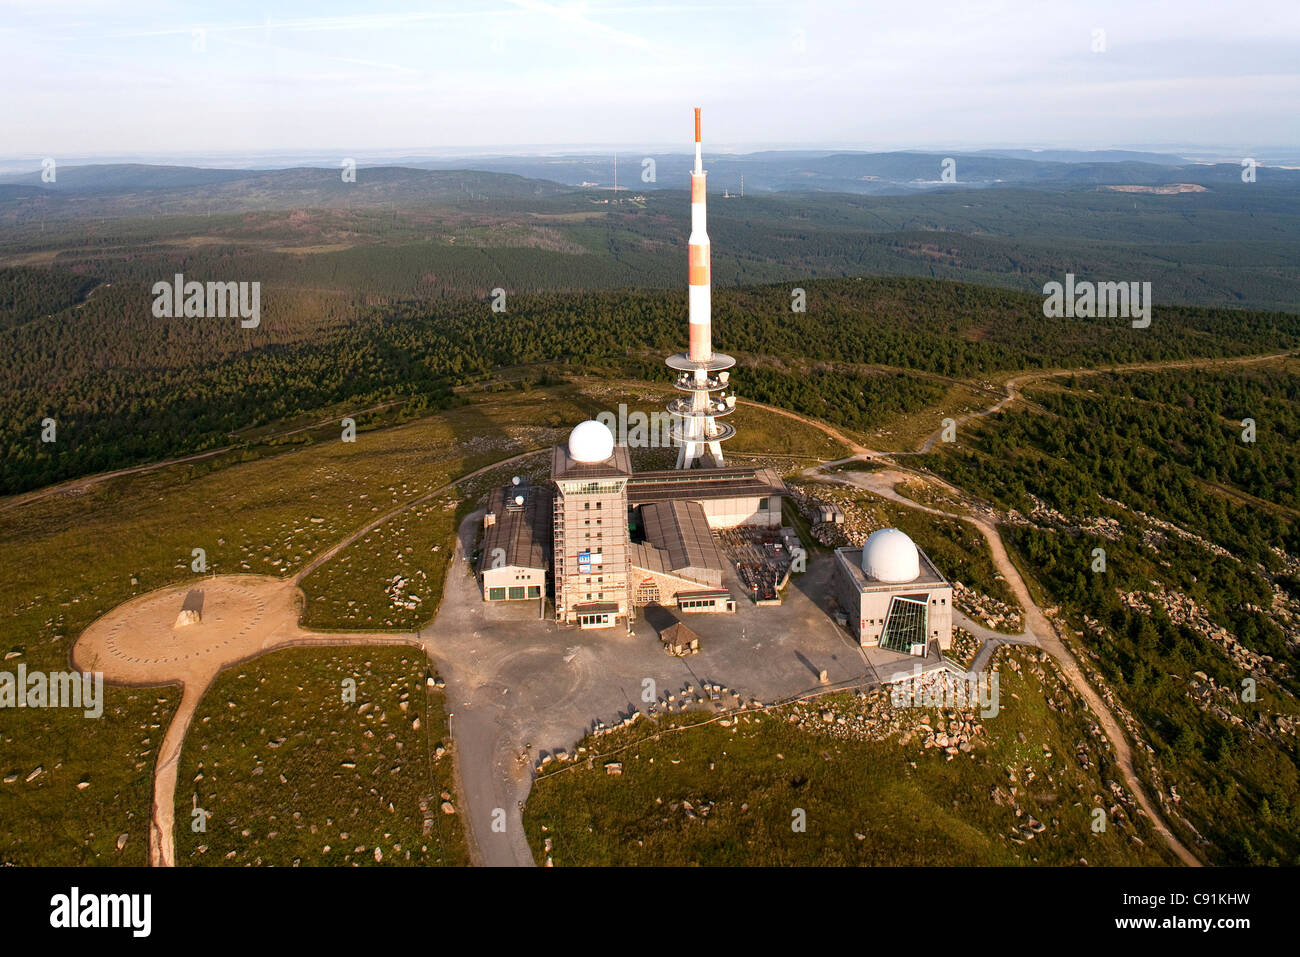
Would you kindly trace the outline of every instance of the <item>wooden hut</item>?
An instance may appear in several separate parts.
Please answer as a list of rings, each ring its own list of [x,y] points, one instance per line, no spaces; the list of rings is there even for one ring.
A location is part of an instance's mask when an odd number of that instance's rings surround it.
[[[688,627],[680,622],[675,622],[659,632],[660,638],[668,654],[678,657],[698,653],[700,641],[699,636]]]

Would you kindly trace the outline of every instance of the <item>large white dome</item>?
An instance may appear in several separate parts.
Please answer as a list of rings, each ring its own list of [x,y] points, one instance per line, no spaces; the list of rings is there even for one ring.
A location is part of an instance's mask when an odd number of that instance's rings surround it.
[[[589,420],[581,423],[573,429],[568,441],[569,454],[574,460],[584,463],[596,463],[605,461],[613,454],[614,438],[608,427],[596,420]]]
[[[862,569],[869,578],[888,583],[901,583],[915,580],[920,574],[918,551],[915,545],[907,535],[898,529],[886,528],[874,532],[866,539],[862,554]]]

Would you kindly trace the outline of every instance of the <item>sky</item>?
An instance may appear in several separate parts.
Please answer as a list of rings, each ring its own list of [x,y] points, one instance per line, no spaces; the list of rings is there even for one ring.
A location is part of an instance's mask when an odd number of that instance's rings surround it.
[[[531,152],[584,147],[690,148],[693,106],[703,107],[705,140],[715,150],[809,147],[862,149],[1024,147],[1112,148],[1200,144],[1248,154],[1263,145],[1300,145],[1300,1],[1064,2],[945,2],[676,2],[499,0],[260,3],[105,0],[0,0],[0,157],[211,154],[317,150],[348,156],[469,151]]]

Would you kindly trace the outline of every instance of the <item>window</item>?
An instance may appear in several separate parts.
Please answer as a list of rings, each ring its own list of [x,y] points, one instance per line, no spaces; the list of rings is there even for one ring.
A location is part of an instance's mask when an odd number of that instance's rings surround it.
[[[525,588],[521,586],[511,586],[509,589],[509,600],[521,600],[525,598]]]
[[[705,609],[716,607],[716,599],[683,599],[678,601],[678,607],[683,610]]]
[[[891,601],[883,634],[880,640],[881,647],[904,653],[910,653],[912,644],[925,644],[924,635],[927,625],[927,606],[923,597],[908,597],[896,596]]]
[[[541,598],[541,587],[538,585],[528,585],[528,598]]]
[[[504,587],[494,587],[488,589],[488,599],[491,601],[500,601],[505,599],[506,595],[506,591]]]

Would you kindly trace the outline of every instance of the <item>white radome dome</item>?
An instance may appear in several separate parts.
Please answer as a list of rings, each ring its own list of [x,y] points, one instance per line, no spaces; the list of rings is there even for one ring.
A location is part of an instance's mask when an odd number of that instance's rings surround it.
[[[613,454],[614,438],[608,427],[596,420],[589,420],[581,423],[572,430],[568,442],[568,450],[571,457],[578,462],[587,463],[596,463],[605,461]]]
[[[892,528],[875,530],[867,539],[862,550],[862,570],[869,578],[888,583],[901,583],[915,580],[920,574],[918,550],[910,538],[902,531]]]

